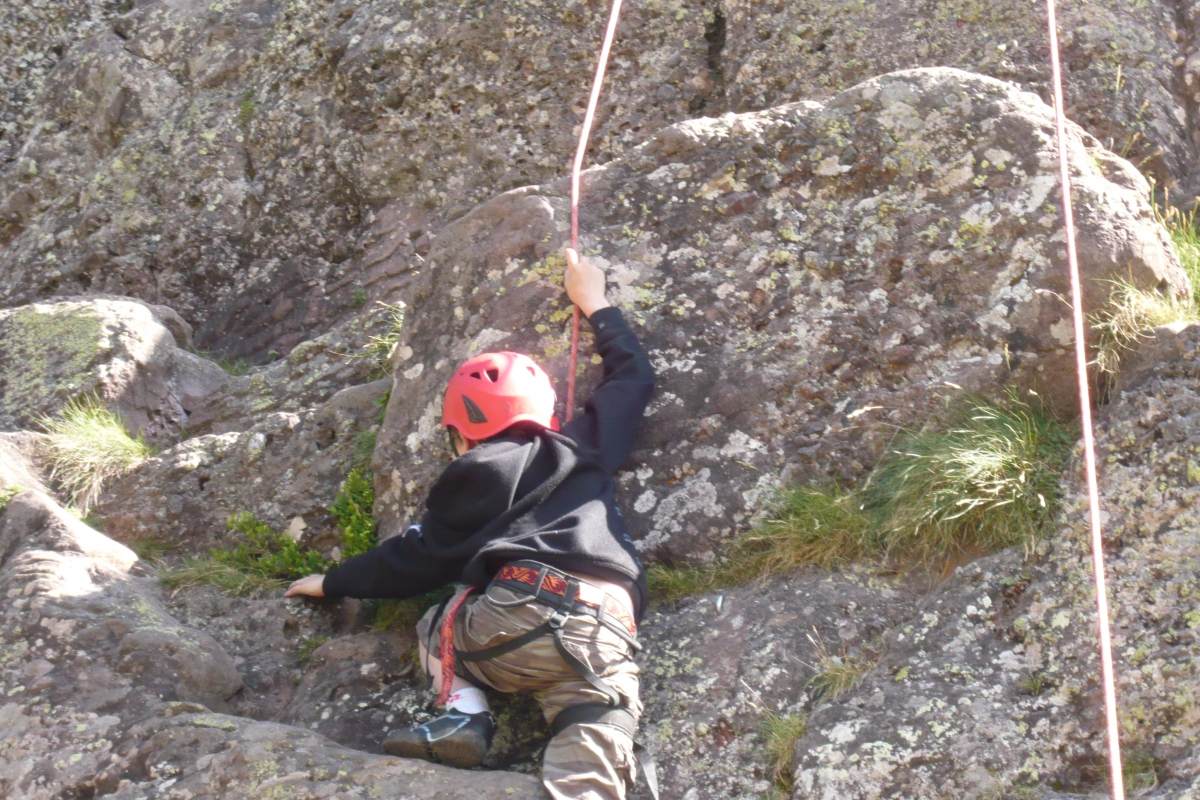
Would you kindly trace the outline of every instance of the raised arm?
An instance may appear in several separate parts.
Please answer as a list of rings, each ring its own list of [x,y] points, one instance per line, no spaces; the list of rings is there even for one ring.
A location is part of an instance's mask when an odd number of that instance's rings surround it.
[[[654,373],[647,356],[633,332],[626,323],[619,309],[610,306],[605,296],[603,271],[570,249],[566,250],[568,265],[565,282],[568,295],[588,319],[595,334],[596,346],[603,363],[603,375],[600,383],[587,402],[584,413],[566,425],[563,433],[596,453],[601,464],[608,472],[613,473],[629,454],[654,386]]]

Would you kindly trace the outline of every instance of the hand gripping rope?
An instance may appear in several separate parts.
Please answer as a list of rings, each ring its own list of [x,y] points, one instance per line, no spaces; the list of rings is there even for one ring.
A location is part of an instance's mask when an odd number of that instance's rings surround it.
[[[578,225],[579,207],[581,189],[581,173],[612,44],[615,36],[622,0],[613,0],[607,27],[597,66],[574,160],[571,184],[571,246],[578,254],[579,250]],[[574,307],[565,419],[569,421],[573,418],[578,345],[581,313],[579,307]]]
[[[1065,136],[1065,118],[1055,8],[1055,0],[1047,0],[1047,11],[1059,163],[1071,288],[1077,368],[1089,503],[1092,555],[1095,582],[1103,685],[1105,697],[1112,794],[1114,800],[1124,800],[1124,790],[1107,599],[1104,561],[1089,390],[1080,279],[1075,240]]]

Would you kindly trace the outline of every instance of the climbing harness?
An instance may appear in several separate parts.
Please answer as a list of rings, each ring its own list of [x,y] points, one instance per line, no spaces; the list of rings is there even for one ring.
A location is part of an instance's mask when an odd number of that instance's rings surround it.
[[[607,27],[597,66],[574,160],[571,184],[571,247],[579,253],[578,220],[581,189],[581,174],[611,47],[615,36],[622,0],[613,0]],[[574,309],[565,418],[567,422],[573,418],[576,373],[581,311],[576,305]]]
[[[1112,793],[1114,800],[1124,800],[1124,792],[1107,596],[1095,458],[1085,344],[1081,286],[1076,248],[1065,137],[1065,117],[1055,9],[1055,0],[1047,0],[1047,12],[1058,152],[1069,269],[1070,274],[1077,369],[1088,489],[1093,569],[1095,579],[1102,673],[1105,698]]]
[[[556,650],[566,663],[598,692],[606,697],[606,702],[583,703],[566,708],[557,715],[551,730],[555,736],[574,724],[599,724],[617,728],[634,739],[638,718],[627,706],[619,693],[567,647],[563,639],[563,629],[572,615],[589,617],[616,634],[636,653],[642,649],[636,638],[637,626],[631,612],[600,589],[540,562],[521,560],[506,565],[495,576],[492,583],[522,596],[516,601],[502,601],[488,597],[488,602],[500,608],[514,608],[535,603],[549,607],[553,612],[545,622],[501,644],[478,651],[463,652],[453,646],[454,618],[474,587],[465,587],[441,610],[441,642],[442,688],[438,703],[443,705],[448,698],[456,662],[480,662],[503,656],[548,635],[552,636]],[[634,741],[634,755],[653,797],[658,798],[657,770],[651,754],[640,742]]]

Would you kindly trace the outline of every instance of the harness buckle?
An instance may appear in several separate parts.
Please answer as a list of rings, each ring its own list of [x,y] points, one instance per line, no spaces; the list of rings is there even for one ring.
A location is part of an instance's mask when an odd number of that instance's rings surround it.
[[[554,612],[548,620],[547,623],[552,630],[561,630],[563,627],[569,619],[570,615],[560,610],[555,610]]]

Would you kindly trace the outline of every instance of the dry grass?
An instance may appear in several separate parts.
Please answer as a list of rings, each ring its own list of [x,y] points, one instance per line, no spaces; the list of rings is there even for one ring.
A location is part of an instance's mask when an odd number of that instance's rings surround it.
[[[47,443],[50,454],[51,475],[73,499],[77,507],[84,513],[98,499],[106,482],[130,471],[152,455],[154,450],[140,437],[134,439],[126,431],[118,417],[92,396],[68,403],[56,418],[42,418],[41,424],[48,434]]]
[[[815,702],[830,702],[838,699],[857,687],[872,665],[864,659],[846,654],[831,654],[820,636],[816,634],[807,636],[816,649],[816,662],[809,665],[815,672],[806,685],[813,687]]]
[[[1000,404],[965,395],[940,416],[940,425],[919,431],[901,431],[863,488],[848,491],[826,486],[802,486],[781,492],[766,521],[729,544],[720,562],[712,566],[651,566],[647,574],[654,602],[664,602],[787,573],[807,564],[832,570],[875,558],[897,569],[919,564],[935,565],[964,552],[986,552],[1034,541],[1046,532],[1059,501],[1059,477],[1076,438],[1073,431],[1040,407],[1011,397]]]
[[[805,735],[807,728],[807,716],[802,714],[781,716],[767,712],[760,725],[759,734],[764,741],[775,787],[786,796],[790,797],[794,790],[791,766],[793,761],[796,742]]]
[[[893,561],[935,564],[964,551],[992,551],[1037,540],[1050,526],[1059,495],[1059,478],[1075,441],[1075,434],[1039,405],[1030,405],[1012,397],[999,404],[968,395],[948,410],[939,427],[900,434],[862,490],[864,509],[876,513],[875,545]]]
[[[191,587],[211,585],[226,595],[235,597],[264,596],[282,591],[289,582],[285,580],[267,576],[257,572],[239,568],[218,560],[211,555],[187,556],[179,566],[158,565],[159,580],[169,588]]]

